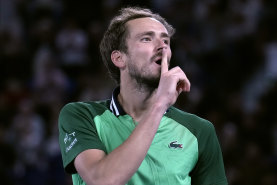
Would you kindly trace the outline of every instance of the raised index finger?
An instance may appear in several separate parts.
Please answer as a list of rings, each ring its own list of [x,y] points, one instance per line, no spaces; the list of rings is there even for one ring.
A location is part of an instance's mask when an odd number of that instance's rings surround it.
[[[163,49],[162,54],[161,69],[161,74],[166,73],[168,70],[168,60],[167,62],[168,58],[167,60],[167,54],[165,49]]]

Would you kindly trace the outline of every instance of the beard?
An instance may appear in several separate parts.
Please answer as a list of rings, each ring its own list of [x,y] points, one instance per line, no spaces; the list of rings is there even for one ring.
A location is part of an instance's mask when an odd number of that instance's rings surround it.
[[[151,72],[147,66],[143,67],[142,69],[138,69],[136,65],[132,62],[131,61],[128,65],[128,67],[129,73],[131,78],[135,80],[138,85],[139,89],[143,89],[152,91],[156,89],[158,87],[160,79],[160,71],[159,74],[155,75],[152,73]]]

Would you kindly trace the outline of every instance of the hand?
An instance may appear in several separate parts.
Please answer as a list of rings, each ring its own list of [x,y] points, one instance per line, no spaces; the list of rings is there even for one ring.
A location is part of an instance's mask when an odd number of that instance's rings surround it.
[[[156,101],[160,101],[166,104],[166,110],[167,108],[175,103],[180,93],[185,92],[189,92],[190,90],[190,83],[184,72],[182,71],[180,67],[175,67],[170,70],[168,70],[168,61],[167,54],[165,49],[164,48],[162,54],[161,71],[161,75],[159,85],[155,95],[158,100]]]

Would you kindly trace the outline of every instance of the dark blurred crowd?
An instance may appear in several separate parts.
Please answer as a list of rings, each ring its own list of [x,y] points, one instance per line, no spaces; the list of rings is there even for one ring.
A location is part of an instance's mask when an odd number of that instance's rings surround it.
[[[277,185],[277,179],[277,23],[277,1],[271,0],[153,0],[149,1],[105,0],[99,1],[81,0],[0,0],[0,149],[0,174],[1,184],[10,185],[71,185],[70,175],[64,173],[58,142],[58,131],[57,124],[59,112],[62,106],[71,101],[90,101],[109,98],[115,85],[109,77],[100,57],[98,46],[111,17],[123,6],[136,5],[149,8],[165,17],[177,30],[171,45],[173,51],[172,66],[180,65],[192,83],[191,92],[180,96],[176,104],[178,108],[198,115],[209,120],[215,125],[222,148],[227,176],[230,185]]]

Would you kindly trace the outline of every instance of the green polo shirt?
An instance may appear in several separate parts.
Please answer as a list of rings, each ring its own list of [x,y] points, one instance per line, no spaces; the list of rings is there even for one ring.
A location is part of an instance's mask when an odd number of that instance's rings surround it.
[[[192,184],[211,185],[223,185],[227,184],[224,168],[221,150],[213,125],[209,122],[192,114],[186,113],[171,106],[162,118],[160,125],[145,158],[135,174],[132,177],[127,184],[132,185],[188,185]],[[63,164],[67,172],[72,174],[73,184],[76,185],[86,184],[81,178],[74,167],[73,162],[76,156],[86,149],[98,149],[103,150],[107,155],[111,152],[126,140],[135,128],[136,124],[130,116],[124,112],[116,98],[119,91],[118,89],[114,91],[112,99],[98,102],[81,102],[69,103],[61,110],[59,120],[59,141],[63,160]]]

